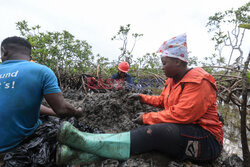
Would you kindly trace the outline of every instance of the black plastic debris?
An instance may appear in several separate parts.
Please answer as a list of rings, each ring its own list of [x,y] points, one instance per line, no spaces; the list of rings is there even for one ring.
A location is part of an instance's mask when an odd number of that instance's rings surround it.
[[[26,166],[33,167],[53,167],[57,166],[56,163],[56,150],[58,143],[56,138],[57,132],[61,122],[67,120],[80,130],[82,131],[94,133],[101,133],[101,131],[96,128],[93,128],[89,126],[79,122],[73,117],[68,119],[60,120],[59,118],[50,116],[42,116],[41,119],[43,123],[35,132],[35,133],[30,136],[26,139],[13,151],[6,153],[4,157],[4,163],[3,167],[28,167]]]

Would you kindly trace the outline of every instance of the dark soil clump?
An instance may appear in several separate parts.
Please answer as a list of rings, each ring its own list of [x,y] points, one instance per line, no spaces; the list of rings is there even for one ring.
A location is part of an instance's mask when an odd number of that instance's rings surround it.
[[[138,100],[129,100],[128,97],[131,94],[126,90],[118,90],[107,93],[103,93],[90,95],[85,96],[82,101],[82,109],[84,112],[84,116],[79,120],[86,124],[97,127],[107,133],[127,131],[139,127],[139,125],[134,123],[132,120],[136,118],[136,114],[142,112],[146,112],[159,111],[160,109],[144,104],[143,104]]]

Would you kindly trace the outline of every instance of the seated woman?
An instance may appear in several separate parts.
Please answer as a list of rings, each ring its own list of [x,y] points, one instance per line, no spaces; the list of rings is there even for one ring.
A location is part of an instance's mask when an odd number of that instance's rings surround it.
[[[186,33],[166,41],[159,50],[163,53],[161,59],[163,66],[162,68],[167,78],[164,89],[159,96],[152,96],[140,94],[132,94],[129,98],[138,98],[143,103],[164,108],[164,110],[157,112],[141,113],[136,120],[137,123],[148,125],[127,132],[114,134],[92,134],[79,131],[67,122],[63,123],[58,133],[58,140],[63,146],[58,148],[57,157],[57,162],[62,164],[65,159],[70,159],[74,152],[78,152],[75,163],[89,162],[98,159],[101,157],[121,160],[125,160],[129,158],[131,154],[147,152],[152,150],[156,150],[162,152],[175,159],[184,160],[188,159],[201,162],[213,160],[219,156],[222,149],[223,135],[222,124],[219,120],[216,105],[216,86],[214,78],[201,68],[197,68],[191,69],[187,68],[188,57],[186,43]]]

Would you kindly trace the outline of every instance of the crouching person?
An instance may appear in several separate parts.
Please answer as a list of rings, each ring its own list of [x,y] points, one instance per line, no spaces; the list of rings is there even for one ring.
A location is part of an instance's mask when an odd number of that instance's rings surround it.
[[[2,62],[0,65],[0,128],[0,158],[3,158],[4,153],[15,149],[22,141],[35,132],[35,131],[42,123],[39,118],[40,114],[58,115],[59,117],[72,116],[80,117],[83,112],[76,109],[65,101],[58,85],[57,79],[52,70],[45,66],[36,63],[30,62],[31,54],[31,44],[26,40],[19,37],[10,37],[3,40],[1,44],[1,58]],[[43,98],[44,98],[53,110],[41,105]]]
[[[62,123],[61,127],[58,133],[58,140],[63,146],[58,148],[57,157],[57,162],[62,163],[72,155],[75,149],[78,153],[78,163],[81,163],[94,161],[101,157],[122,160],[128,159],[131,155],[156,150],[164,153],[170,157],[181,160],[191,160],[200,162],[204,162],[214,160],[219,156],[222,149],[223,135],[222,124],[219,120],[216,105],[216,86],[214,78],[201,68],[188,69],[187,65],[188,57],[186,43],[186,35],[184,34],[173,38],[164,43],[160,49],[162,53],[161,59],[163,66],[162,68],[167,78],[162,94],[158,96],[152,96],[140,94],[134,94],[130,95],[129,99],[140,99],[141,102],[158,107],[164,108],[164,110],[158,112],[142,113],[134,120],[141,124],[149,124],[146,126],[126,132],[115,134],[92,134],[79,131],[67,122]]]

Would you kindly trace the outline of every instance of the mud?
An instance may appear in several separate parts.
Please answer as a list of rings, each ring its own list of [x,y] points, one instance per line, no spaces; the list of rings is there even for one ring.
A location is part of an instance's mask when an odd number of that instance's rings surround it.
[[[80,121],[92,126],[97,127],[103,131],[107,133],[128,131],[135,128],[139,127],[139,125],[134,123],[132,120],[136,118],[137,113],[146,112],[159,111],[160,109],[144,104],[142,104],[137,100],[129,100],[128,97],[131,94],[126,90],[115,90],[117,91],[112,91],[108,93],[90,94],[86,95],[81,101],[82,105],[80,106],[84,112],[84,116],[80,120]]]
[[[116,90],[105,93],[91,93],[85,94],[79,91],[73,90],[68,90],[63,93],[66,100],[75,107],[80,108],[84,111],[84,116],[78,120],[72,118],[66,119],[74,125],[78,130],[94,133],[112,133],[128,131],[135,128],[141,126],[131,121],[136,118],[136,114],[142,112],[148,112],[157,111],[162,110],[145,104],[141,104],[138,100],[129,100],[127,97],[133,92],[125,90]],[[56,147],[58,144],[56,140],[56,132],[62,120],[54,117],[44,117],[43,124],[29,140],[27,140],[14,151],[7,154],[5,154],[10,156],[5,156],[5,167],[16,166],[14,163],[24,164],[19,166],[55,166],[55,155]],[[81,167],[138,167],[136,166],[145,167],[197,167],[201,166],[208,167],[219,167],[223,166],[227,167],[236,166],[242,166],[242,161],[237,155],[228,155],[224,150],[221,156],[214,162],[203,164],[195,164],[188,161],[184,162],[180,162],[174,161],[165,156],[165,155],[158,152],[152,152],[131,156],[127,161],[121,161],[106,159],[90,164],[81,165]],[[32,141],[37,141],[35,146],[33,146],[27,151],[29,145],[32,144]]]
[[[130,94],[135,92],[125,90],[121,90],[111,91],[106,93],[92,94],[87,94],[84,96],[79,92],[70,90],[64,93],[64,95],[69,102],[77,107],[81,107],[84,112],[84,116],[78,120],[83,123],[91,126],[97,128],[106,133],[112,133],[128,131],[135,128],[139,127],[141,125],[136,124],[132,121],[136,116],[137,113],[144,112],[154,112],[162,110],[145,104],[141,104],[138,100],[130,100],[127,98]],[[223,150],[222,154],[215,162],[199,164],[195,164],[188,161],[186,162],[180,162],[174,161],[165,156],[165,155],[158,152],[153,152],[136,155],[132,156],[129,160],[121,162],[122,161],[112,160],[108,159],[100,162],[80,166],[89,167],[100,166],[111,167],[134,167],[138,166],[147,167],[197,167],[201,166],[210,167],[219,167],[223,166],[228,167],[234,166],[241,167],[242,165],[242,160],[238,156],[233,154],[229,154]],[[71,100],[73,95],[74,100],[78,99],[78,101]]]

